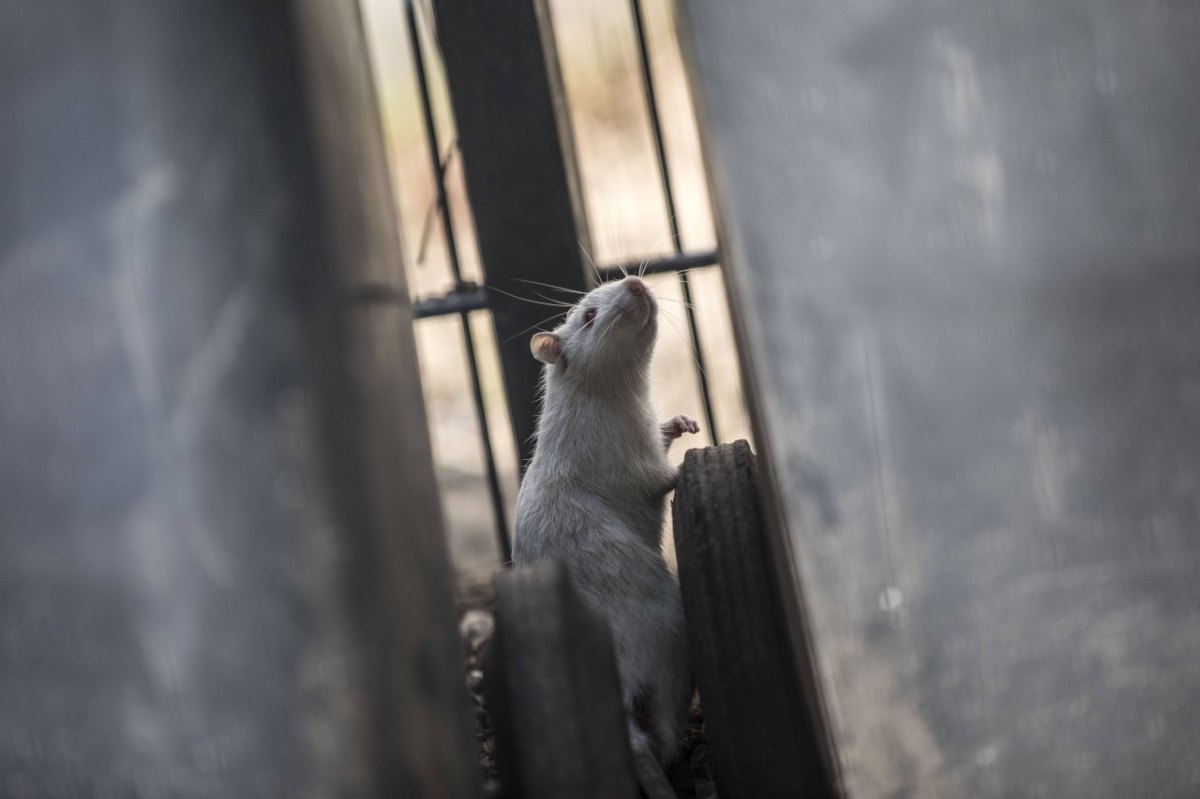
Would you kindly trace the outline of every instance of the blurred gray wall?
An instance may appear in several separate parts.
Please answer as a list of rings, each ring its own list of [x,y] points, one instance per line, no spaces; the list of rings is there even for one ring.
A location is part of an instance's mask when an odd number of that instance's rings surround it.
[[[850,0],[846,2],[689,0],[680,3],[722,234],[723,253],[762,455],[788,526],[779,551],[800,582],[787,585],[809,620],[817,676],[847,789],[853,796],[1200,796],[1200,331],[1200,3],[1070,0]]]
[[[386,169],[356,3],[120,0],[16,1],[0,9],[0,447],[0,794],[7,796],[469,796],[474,772],[444,548],[407,305],[352,306],[344,297],[357,285],[381,283],[406,297]]]

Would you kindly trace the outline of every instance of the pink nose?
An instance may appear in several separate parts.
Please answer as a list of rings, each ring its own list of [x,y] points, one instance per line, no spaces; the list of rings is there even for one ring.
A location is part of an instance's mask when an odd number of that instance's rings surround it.
[[[628,281],[628,289],[632,294],[640,296],[647,293],[648,288],[642,280],[638,278],[630,278]]]

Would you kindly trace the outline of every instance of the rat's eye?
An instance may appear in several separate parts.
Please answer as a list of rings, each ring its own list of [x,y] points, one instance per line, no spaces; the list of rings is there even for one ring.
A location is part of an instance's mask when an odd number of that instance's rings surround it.
[[[584,312],[583,321],[583,327],[590,327],[596,315],[596,310],[593,308],[589,308]]]

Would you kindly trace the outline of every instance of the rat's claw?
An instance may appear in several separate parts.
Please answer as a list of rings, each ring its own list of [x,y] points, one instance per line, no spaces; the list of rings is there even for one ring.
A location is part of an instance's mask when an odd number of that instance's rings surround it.
[[[660,427],[664,436],[672,440],[677,439],[685,433],[696,433],[700,430],[698,423],[689,416],[681,414],[662,424]]]

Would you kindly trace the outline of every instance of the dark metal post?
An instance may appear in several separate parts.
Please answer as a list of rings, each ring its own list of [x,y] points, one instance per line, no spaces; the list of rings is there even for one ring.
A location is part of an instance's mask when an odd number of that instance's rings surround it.
[[[513,429],[523,467],[532,455],[540,366],[529,354],[528,335],[547,314],[544,305],[518,301],[509,294],[529,296],[538,289],[520,281],[537,281],[579,291],[587,288],[587,267],[582,249],[589,245],[561,79],[546,0],[498,0],[481,4],[467,0],[435,0],[438,34],[457,124],[458,138],[487,284],[501,290],[490,294]]]
[[[446,196],[443,162],[439,154],[439,138],[433,112],[424,53],[414,3],[410,0],[406,4],[405,11],[421,103],[427,146],[437,194],[437,204],[456,290],[460,292],[468,289],[463,280],[452,218]],[[477,421],[479,427],[497,541],[502,563],[511,562],[511,541],[509,536],[503,497],[500,486],[484,399],[474,336],[470,323],[470,310],[464,309],[458,312],[469,367]]]
[[[0,17],[0,256],[0,772],[5,796],[473,796],[477,792],[445,552],[407,303],[349,303],[345,298],[356,286],[382,284],[405,297],[395,220],[357,10],[353,3],[217,0],[80,0],[52,4],[20,0]]]

